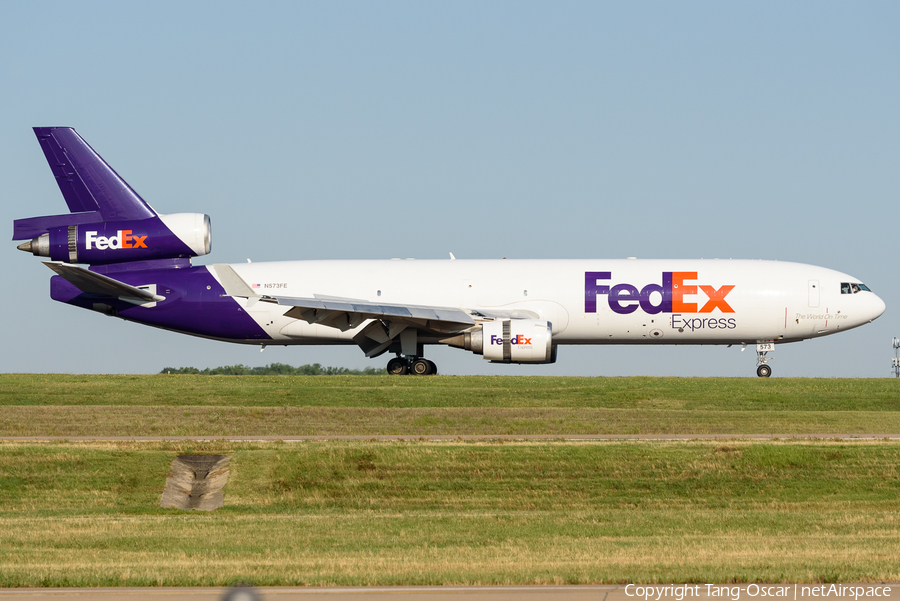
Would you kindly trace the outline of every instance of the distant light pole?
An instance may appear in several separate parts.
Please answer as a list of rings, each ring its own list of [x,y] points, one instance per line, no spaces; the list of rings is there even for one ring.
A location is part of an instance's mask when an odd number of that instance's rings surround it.
[[[895,337],[892,342],[895,352],[895,356],[892,360],[892,375],[895,377],[900,378],[900,338]]]

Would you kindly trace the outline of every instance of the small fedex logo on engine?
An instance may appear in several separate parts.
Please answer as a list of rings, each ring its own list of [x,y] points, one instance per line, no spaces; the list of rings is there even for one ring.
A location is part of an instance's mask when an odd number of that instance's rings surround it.
[[[528,338],[520,334],[520,335],[513,336],[510,340],[510,344],[518,346],[532,346],[532,338]],[[501,336],[491,335],[490,340],[490,345],[503,345],[503,337]]]
[[[137,236],[133,235],[133,230],[118,230],[116,236],[99,236],[97,231],[89,231],[85,232],[85,245],[86,250],[92,250],[92,248],[99,250],[114,250],[126,248],[148,248],[146,244],[147,235],[141,236]]]
[[[617,314],[630,314],[639,309],[649,314],[670,313],[710,313],[717,309],[723,313],[734,313],[734,310],[724,298],[736,287],[732,285],[723,285],[718,288],[708,285],[699,285],[694,283],[698,278],[698,272],[661,272],[661,283],[649,283],[640,288],[632,284],[622,283],[611,286],[600,282],[612,279],[612,272],[585,272],[585,313],[596,313],[598,296],[606,295],[609,308]],[[701,292],[705,297],[696,298]]]

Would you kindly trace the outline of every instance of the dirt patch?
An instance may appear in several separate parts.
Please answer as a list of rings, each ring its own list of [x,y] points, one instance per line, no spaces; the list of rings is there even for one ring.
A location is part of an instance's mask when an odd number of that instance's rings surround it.
[[[171,468],[161,500],[161,507],[188,510],[198,510],[209,511],[217,509],[224,504],[223,488],[228,481],[230,455],[180,455],[171,463]]]

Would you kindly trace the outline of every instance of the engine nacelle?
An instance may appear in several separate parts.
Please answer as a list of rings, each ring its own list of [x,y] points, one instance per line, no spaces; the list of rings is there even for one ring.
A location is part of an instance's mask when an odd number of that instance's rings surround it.
[[[462,348],[484,356],[484,358],[493,362],[508,363],[556,363],[556,346],[552,344],[551,322],[531,319],[506,319],[486,322],[477,328],[454,337],[440,341],[451,346]]]
[[[66,225],[50,228],[46,233],[18,247],[35,255],[49,257],[55,261],[70,263],[105,264],[156,259],[183,258],[206,255],[211,251],[211,223],[208,215],[184,213],[183,214],[161,215],[147,219],[132,221],[119,221]]]

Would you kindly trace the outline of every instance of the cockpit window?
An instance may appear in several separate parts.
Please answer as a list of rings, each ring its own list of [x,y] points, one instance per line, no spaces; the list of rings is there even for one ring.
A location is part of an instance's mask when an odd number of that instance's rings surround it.
[[[872,292],[866,285],[859,283],[854,283],[842,282],[841,285],[841,294],[853,294],[857,293],[861,291],[865,291]]]

